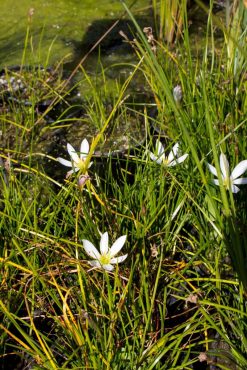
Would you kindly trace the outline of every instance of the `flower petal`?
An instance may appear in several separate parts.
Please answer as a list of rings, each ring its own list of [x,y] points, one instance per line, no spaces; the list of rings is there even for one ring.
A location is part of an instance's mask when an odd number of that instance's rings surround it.
[[[175,159],[166,165],[169,167],[171,167],[176,165],[177,164],[181,163],[187,158],[188,154],[187,153],[182,156],[178,158],[175,158]]]
[[[150,150],[149,155],[152,161],[157,161],[158,157],[155,155],[154,155]]]
[[[185,154],[178,158],[176,160],[177,163],[182,163],[184,160],[185,162],[185,160],[188,156],[187,152],[186,154]]]
[[[113,266],[110,264],[105,264],[107,265],[102,265],[103,268],[107,271],[113,271],[114,270],[114,266]]]
[[[207,165],[209,169],[209,170],[214,176],[218,177],[216,168],[210,164],[208,162]]]
[[[70,156],[72,160],[76,163],[80,162],[79,161],[79,159],[78,155],[75,150],[71,144],[67,143],[67,149]]]
[[[162,158],[159,158],[156,156],[151,152],[149,152],[149,153],[151,160],[152,160],[157,163],[160,164],[162,163]]]
[[[80,150],[80,157],[81,159],[85,159],[87,156],[89,152],[89,144],[87,140],[88,139],[84,139],[81,143]]]
[[[169,154],[168,157],[168,163],[172,161],[175,157],[177,157],[179,149],[179,143],[176,143],[172,148],[172,149]]]
[[[231,189],[233,194],[234,193],[238,193],[240,190],[241,189],[236,186],[232,184]]]
[[[165,165],[165,166],[169,167],[172,167],[176,165],[177,163],[175,159]]]
[[[119,237],[113,244],[109,251],[110,255],[111,258],[115,256],[122,248],[126,240],[127,235],[122,235],[124,236]]]
[[[160,141],[158,139],[156,142],[156,151],[158,155],[158,157],[162,157],[160,156],[164,155],[164,147]]]
[[[72,165],[71,161],[69,161],[65,159],[58,157],[57,160],[58,161],[63,165],[68,167],[72,167]]]
[[[215,185],[219,186],[219,180],[215,179],[212,180],[212,181]]]
[[[247,184],[247,178],[239,178],[234,180],[231,182],[234,184],[240,185]]]
[[[125,254],[125,255],[113,258],[111,258],[110,262],[113,264],[117,264],[122,262],[127,258],[128,254]]]
[[[225,154],[223,153],[221,153],[220,156],[220,166],[222,174],[224,179],[228,179],[229,177],[229,163],[227,159]]]
[[[247,160],[244,160],[240,162],[233,170],[231,174],[231,179],[235,180],[237,178],[243,174],[247,169]]]
[[[93,261],[88,261],[91,266],[99,268],[102,268],[102,266],[98,260],[91,260]]]
[[[93,244],[90,241],[86,240],[82,240],[84,249],[88,256],[89,256],[98,260],[99,260],[100,256],[100,254]]]
[[[77,167],[73,167],[73,169],[67,172],[66,177],[66,178],[70,176],[72,174],[77,172],[78,170],[79,172],[79,168]]]
[[[74,173],[74,172],[73,168],[72,170],[68,171],[66,175],[66,179],[67,178],[72,174]]]
[[[176,143],[175,144],[172,149],[172,151],[176,157],[179,153],[179,148],[180,150],[179,145],[179,143],[178,142]]]
[[[106,270],[107,271],[112,271],[114,268],[115,267],[110,264],[103,265],[102,266],[98,260],[91,260],[93,261],[89,261],[89,264],[94,267],[96,267],[102,269],[102,268]]]
[[[105,254],[107,254],[109,248],[108,245],[108,232],[106,232],[101,236],[100,245],[100,251],[102,255]]]

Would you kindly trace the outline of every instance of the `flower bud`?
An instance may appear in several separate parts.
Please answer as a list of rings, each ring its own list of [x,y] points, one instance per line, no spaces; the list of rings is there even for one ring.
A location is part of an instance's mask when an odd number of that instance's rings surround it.
[[[180,85],[178,85],[174,87],[173,92],[173,96],[176,103],[180,103],[182,100],[183,95],[182,93],[182,89]]]

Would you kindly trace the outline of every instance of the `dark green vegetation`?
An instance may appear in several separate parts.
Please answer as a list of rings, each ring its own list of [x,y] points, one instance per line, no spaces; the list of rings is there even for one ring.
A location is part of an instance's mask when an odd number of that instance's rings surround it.
[[[234,183],[241,189],[236,194],[233,182],[244,175],[246,161],[233,179],[229,175],[238,163],[247,159],[246,136],[247,107],[246,34],[247,10],[243,2],[234,2],[235,8],[225,8],[226,20],[216,17],[213,1],[208,7],[198,2],[194,11],[201,11],[206,18],[197,54],[195,50],[195,35],[191,36],[185,1],[177,3],[182,33],[178,32],[176,42],[158,30],[171,13],[168,3],[152,1],[154,13],[159,14],[156,32],[142,27],[123,2],[124,15],[133,22],[133,36],[122,36],[133,53],[134,62],[127,64],[125,74],[107,81],[108,66],[102,66],[100,56],[94,75],[81,65],[73,69],[73,78],[63,73],[61,65],[50,67],[38,65],[27,67],[32,34],[28,28],[21,67],[3,70],[0,77],[0,118],[1,122],[0,173],[0,295],[0,360],[2,369],[88,369],[170,370],[181,369],[247,369],[246,260],[247,256],[246,229],[246,184]],[[122,235],[128,235],[120,255],[129,254],[112,272],[90,266],[81,240],[88,239],[99,249],[100,233],[109,232],[110,244]],[[67,168],[57,161],[57,156],[71,160],[65,146],[69,142],[79,153],[81,141],[86,137],[90,144],[90,150],[82,163],[73,163],[74,169],[81,164],[80,171],[66,178]],[[178,141],[182,153],[189,156],[181,163],[171,166],[153,161],[150,152],[158,157],[155,147],[157,139],[163,143],[167,158]],[[219,187],[211,182],[213,178],[219,178]],[[169,29],[176,27],[176,22],[168,22]],[[218,48],[216,33],[223,40]],[[208,163],[214,166],[213,174],[209,171]],[[231,164],[228,172],[226,156]]]

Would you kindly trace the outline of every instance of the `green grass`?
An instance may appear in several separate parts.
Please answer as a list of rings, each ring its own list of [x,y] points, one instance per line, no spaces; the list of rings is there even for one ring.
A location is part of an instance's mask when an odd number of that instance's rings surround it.
[[[219,157],[221,152],[226,154],[232,168],[247,157],[246,138],[246,53],[242,46],[243,32],[237,24],[235,33],[229,34],[228,29],[212,15],[212,3],[208,11],[206,37],[201,46],[201,57],[193,55],[187,19],[184,19],[184,31],[173,52],[164,41],[155,42],[156,55],[133,17],[136,28],[136,41],[132,43],[136,54],[136,64],[131,66],[132,74],[122,83],[116,80],[116,90],[107,90],[106,84],[100,85],[99,81],[106,81],[105,68],[100,64],[98,76],[91,76],[81,68],[87,97],[76,104],[68,96],[77,87],[69,83],[57,72],[52,83],[48,83],[40,69],[25,78],[26,70],[20,74],[27,84],[29,105],[19,104],[19,96],[7,109],[1,108],[1,136],[4,145],[0,148],[0,277],[1,289],[0,312],[0,359],[3,368],[23,358],[34,369],[135,369],[151,370],[192,369],[200,365],[200,359],[206,354],[208,363],[223,369],[245,369],[247,349],[246,274],[246,186],[240,184],[240,193],[234,194],[226,189],[221,179],[220,186],[212,185],[213,175],[208,171],[207,163],[213,164],[220,175]],[[122,254],[128,253],[128,258],[111,272],[91,267],[81,241],[86,238],[99,248],[100,233],[109,232],[110,245],[121,235],[128,235]],[[164,142],[166,155],[178,141],[183,153],[190,154],[184,162],[173,167],[166,167],[151,161],[149,151],[155,152],[155,139],[151,126],[161,129],[158,139]],[[80,143],[86,137],[90,143],[90,150],[83,170],[66,179],[66,168],[57,162],[57,157],[70,158],[65,148],[68,140],[78,152]],[[142,73],[144,89],[150,93],[146,102],[129,98],[132,84]],[[213,29],[220,26],[225,38],[222,50],[217,49]],[[126,129],[134,119],[140,122],[141,141]],[[178,84],[182,87],[183,97],[180,104],[173,99],[173,88]],[[247,10],[240,6],[237,16],[245,20]],[[44,111],[37,109],[37,103],[50,100]],[[78,186],[78,178],[83,175],[90,176],[82,186]],[[138,144],[133,150],[123,149],[123,144]],[[117,140],[113,151],[108,156],[109,146]],[[48,119],[54,112],[55,106],[60,108],[52,120]],[[232,41],[238,48],[228,48]],[[150,113],[154,105],[158,114]],[[114,136],[116,132],[122,135],[119,140]],[[124,4],[128,16],[133,16]],[[74,138],[67,140],[72,131]]]

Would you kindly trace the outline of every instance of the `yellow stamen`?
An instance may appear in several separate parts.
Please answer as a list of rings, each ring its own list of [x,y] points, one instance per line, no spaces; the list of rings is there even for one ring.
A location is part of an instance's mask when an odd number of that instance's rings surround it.
[[[104,254],[100,256],[99,261],[101,264],[101,265],[105,265],[110,264],[110,261],[111,259],[109,254]]]

